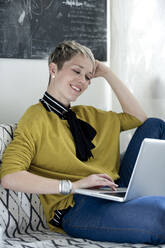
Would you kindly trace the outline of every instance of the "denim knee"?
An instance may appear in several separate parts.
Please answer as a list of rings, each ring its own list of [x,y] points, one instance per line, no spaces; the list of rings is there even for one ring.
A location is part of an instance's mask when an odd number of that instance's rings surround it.
[[[165,242],[165,197],[160,197],[155,196],[150,198],[153,199],[152,204],[153,202],[152,209],[152,210],[150,218],[152,218],[152,220],[150,223],[150,232],[152,233],[151,236],[151,242],[149,242],[155,245],[162,244],[164,244]]]
[[[165,123],[162,119],[158,118],[149,118],[142,124],[145,125],[146,125],[158,127],[159,125],[163,125],[164,127]]]
[[[146,133],[146,138],[148,135],[148,138],[152,138],[165,139],[165,123],[162,119],[156,118],[148,118],[143,124],[143,125],[139,127],[139,130],[144,130],[142,131]]]

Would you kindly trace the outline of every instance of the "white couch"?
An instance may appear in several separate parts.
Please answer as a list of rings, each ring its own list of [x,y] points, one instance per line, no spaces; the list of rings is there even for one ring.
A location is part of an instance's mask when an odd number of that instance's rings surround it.
[[[67,248],[107,248],[114,247],[112,248],[129,247],[153,247],[153,246],[137,244],[123,244],[104,242],[97,242],[85,239],[81,239],[73,238],[67,235],[63,235],[56,233],[52,232],[48,229],[42,207],[39,198],[37,194],[31,194],[16,192],[9,190],[3,189],[0,184],[0,247],[7,248],[15,247],[20,248],[52,248],[50,247],[62,248],[66,247]],[[12,125],[0,124],[0,160],[1,160],[3,152],[13,137],[13,133],[16,125]],[[165,247],[164,245],[158,247]]]

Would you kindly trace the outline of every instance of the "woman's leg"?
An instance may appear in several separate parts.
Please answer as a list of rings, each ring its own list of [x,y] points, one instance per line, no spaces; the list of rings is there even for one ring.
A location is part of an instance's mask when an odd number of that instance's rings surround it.
[[[67,212],[63,219],[63,223],[62,224],[65,232],[75,237],[87,238],[95,240],[117,242],[145,243],[156,244],[154,245],[165,243],[165,197],[160,197],[156,196],[150,197],[143,197],[123,203],[116,202],[90,197],[79,195],[75,195],[75,206]],[[154,118],[150,118],[140,127],[136,131],[128,147],[122,162],[120,173],[121,178],[120,181],[121,185],[127,186],[132,172],[141,143],[145,137],[160,139],[165,139],[165,125],[164,121]]]
[[[121,162],[119,174],[121,178],[116,182],[122,187],[127,187],[133,170],[136,160],[141,144],[144,138],[148,138],[163,139],[165,140],[165,123],[163,120],[155,118],[149,118],[136,130],[129,144],[125,154]]]
[[[160,244],[165,243],[165,197],[143,197],[123,203],[114,202],[93,197],[79,195],[75,195],[75,206],[67,212],[63,218],[62,225],[65,232],[74,237],[92,239],[90,240],[105,241],[123,243],[123,242],[130,243],[147,243],[156,245]]]

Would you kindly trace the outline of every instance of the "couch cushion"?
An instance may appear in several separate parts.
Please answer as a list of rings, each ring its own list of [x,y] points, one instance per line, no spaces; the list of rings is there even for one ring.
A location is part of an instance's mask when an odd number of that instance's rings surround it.
[[[29,194],[3,189],[0,184],[0,224],[8,237],[13,237],[17,234],[22,233],[27,233],[32,231],[41,230],[44,228],[48,228],[46,222],[45,218],[39,197],[37,194]],[[11,141],[13,137],[14,131],[17,125],[0,124],[0,160],[2,159],[2,155],[7,146]]]
[[[28,233],[32,231],[41,230],[45,228],[47,229],[46,219],[45,218],[39,197],[37,194],[30,194],[18,192],[13,192],[15,191],[3,189],[1,185],[0,186],[0,224],[8,237],[15,237],[16,234],[27,233]]]
[[[7,146],[11,141],[13,137],[14,131],[16,127],[16,124],[12,125],[6,124],[0,124],[0,162],[2,158],[2,155],[4,151]]]
[[[125,248],[152,248],[154,247],[165,248],[165,245],[153,246],[154,245],[142,244],[130,244],[124,243],[100,242],[90,240],[74,238],[67,235],[64,235],[56,233],[49,231],[39,231],[41,232],[36,232],[30,233],[27,235],[20,235],[16,238],[6,238],[4,237],[3,243],[0,247],[7,248]]]

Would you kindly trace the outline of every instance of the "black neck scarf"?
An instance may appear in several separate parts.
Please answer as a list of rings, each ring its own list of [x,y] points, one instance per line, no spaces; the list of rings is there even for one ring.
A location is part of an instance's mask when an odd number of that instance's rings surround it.
[[[53,97],[46,92],[45,93],[43,97],[40,101],[46,109],[47,111],[56,113],[61,119],[66,120],[67,120],[75,143],[76,149],[76,155],[78,159],[82,161],[87,161],[90,157],[94,157],[91,151],[91,149],[95,148],[94,144],[91,142],[95,136],[96,134],[96,130],[86,122],[81,120],[77,118],[75,113],[70,109],[72,108],[67,108],[58,101]]]

